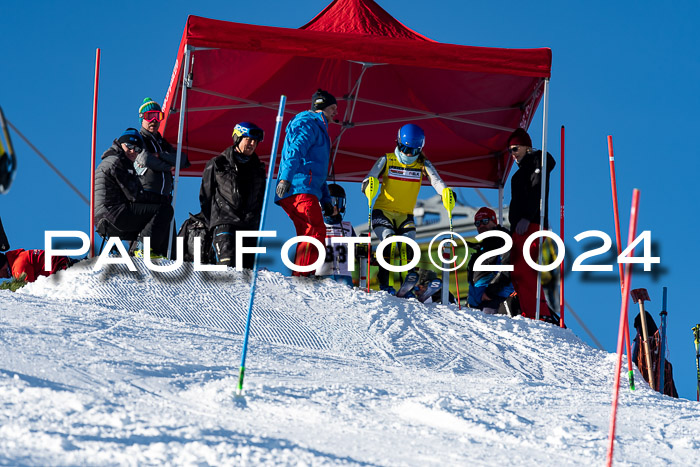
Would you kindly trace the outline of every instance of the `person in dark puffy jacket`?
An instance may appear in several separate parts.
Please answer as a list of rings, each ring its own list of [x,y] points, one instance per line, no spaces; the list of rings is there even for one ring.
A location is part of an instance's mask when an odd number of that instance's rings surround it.
[[[199,198],[202,211],[212,235],[214,259],[218,265],[236,266],[235,247],[235,235],[238,230],[258,230],[259,226],[266,181],[265,166],[259,159],[255,151],[259,142],[263,141],[264,131],[249,121],[236,124],[232,135],[234,144],[215,157],[208,161],[203,172]],[[242,266],[251,270],[254,265],[254,255],[244,255]],[[253,237],[244,237],[243,246],[255,246],[257,240]]]
[[[537,295],[537,280],[538,272],[527,264],[522,253],[525,240],[533,233],[539,231],[542,172],[542,151],[533,149],[530,136],[524,129],[518,128],[510,136],[508,142],[508,150],[517,164],[519,169],[513,174],[511,181],[511,202],[509,208],[509,219],[513,241],[511,260],[514,269],[511,276],[519,301],[523,316],[533,319],[536,317]],[[546,190],[544,201],[544,229],[548,229],[548,207],[549,177],[556,164],[552,156],[547,154]],[[540,316],[546,318],[551,316],[543,291],[540,291]],[[539,256],[538,241],[532,241],[529,250],[531,258],[536,261]]]
[[[137,129],[129,128],[103,153],[102,160],[97,169],[95,177],[95,222],[106,221],[110,224],[111,235],[138,233],[140,241],[144,237],[151,237],[151,249],[158,255],[165,256],[167,252],[169,227],[173,214],[172,206],[164,199],[160,202],[154,202],[144,194],[143,188],[134,168],[134,161],[139,154],[143,152],[144,143]]]
[[[297,236],[310,236],[325,244],[326,232],[323,215],[333,215],[333,207],[326,182],[330,155],[330,138],[328,132],[328,124],[337,114],[337,100],[329,93],[320,89],[312,96],[312,109],[296,115],[286,127],[286,134],[281,155],[276,192],[275,203],[281,206],[294,223]],[[306,242],[300,242],[297,247],[294,263],[299,266],[307,266],[315,263],[318,258],[317,249]],[[293,272],[294,275],[308,275],[312,273]]]
[[[144,197],[153,202],[159,202],[164,199],[168,203],[172,202],[173,176],[177,158],[177,151],[159,132],[159,127],[164,115],[159,104],[150,98],[145,98],[139,109],[139,116],[141,123],[140,133],[144,143],[144,151],[139,154],[135,162],[135,166],[144,190]],[[184,151],[181,155],[180,169],[185,169],[191,165]]]

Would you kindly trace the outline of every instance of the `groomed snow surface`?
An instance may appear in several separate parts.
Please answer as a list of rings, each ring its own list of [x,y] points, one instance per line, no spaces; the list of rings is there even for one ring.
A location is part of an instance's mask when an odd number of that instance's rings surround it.
[[[92,262],[83,262],[50,278],[42,278],[15,293],[0,291],[2,356],[0,362],[0,464],[43,465],[534,465],[601,465],[605,462],[615,355],[588,347],[570,331],[527,319],[485,315],[480,312],[390,297],[384,293],[369,294],[325,280],[298,279],[263,270],[259,276],[246,369],[244,398],[235,397],[249,292],[250,272],[201,273],[186,265],[175,273],[152,273],[137,260],[137,273],[118,265],[94,272]],[[700,455],[700,403],[668,398],[652,391],[636,371],[637,391],[621,388],[615,456],[617,465],[695,465]]]

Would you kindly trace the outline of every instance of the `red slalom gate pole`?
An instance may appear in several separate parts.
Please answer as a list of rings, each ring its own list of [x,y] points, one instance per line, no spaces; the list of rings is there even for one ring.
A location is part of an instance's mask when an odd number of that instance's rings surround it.
[[[612,188],[612,193],[616,239],[618,257],[621,253],[621,238],[616,181],[614,155],[613,149],[612,136],[608,134],[608,144],[611,182]],[[631,391],[635,389],[632,365],[631,344],[629,330],[629,323],[626,321],[624,333],[628,363],[628,378]],[[622,266],[618,262],[619,275],[620,273],[621,294],[625,297],[624,287],[623,270]]]
[[[560,236],[563,242],[564,236],[565,204],[564,185],[565,187],[565,128],[562,124],[560,137],[561,143],[561,148],[560,157],[561,161],[560,174]],[[560,327],[565,328],[564,319],[565,304],[564,293],[564,261],[562,261],[560,265],[560,298],[559,302],[560,320]]]
[[[612,466],[616,423],[616,416],[618,403],[623,344],[624,338],[624,330],[628,328],[628,317],[629,293],[632,270],[632,265],[630,262],[625,268],[618,337],[617,352],[617,359],[614,378],[612,407],[607,458],[607,467]],[[638,189],[634,189],[630,218],[628,241],[628,246],[633,242],[636,236],[636,227],[640,193]],[[634,249],[631,249],[630,256],[634,256]]]
[[[94,235],[95,229],[94,212],[95,170],[96,144],[97,107],[100,64],[100,49],[97,47],[96,52],[95,79],[94,84],[94,97],[93,108],[92,131],[91,156],[91,178],[90,201],[90,245],[89,256],[90,258],[94,257]]]

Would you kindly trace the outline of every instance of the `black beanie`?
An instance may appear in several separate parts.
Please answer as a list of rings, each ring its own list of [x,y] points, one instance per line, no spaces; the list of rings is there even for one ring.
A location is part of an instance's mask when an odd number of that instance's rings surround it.
[[[319,90],[313,95],[312,100],[312,110],[322,110],[331,105],[337,105],[336,99],[333,95],[328,92],[321,89],[317,89]]]

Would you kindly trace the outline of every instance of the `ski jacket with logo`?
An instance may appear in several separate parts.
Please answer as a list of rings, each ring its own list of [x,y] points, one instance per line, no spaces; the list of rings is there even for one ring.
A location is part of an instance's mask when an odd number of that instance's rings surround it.
[[[291,182],[291,188],[284,198],[299,194],[311,194],[317,197],[322,205],[330,202],[330,197],[326,183],[330,154],[330,142],[327,119],[322,112],[305,111],[297,115],[287,126],[278,175],[278,180],[285,180]],[[279,204],[280,198],[275,195],[275,203]]]
[[[19,249],[17,250],[10,250],[5,253],[13,277],[18,278],[25,272],[27,282],[33,282],[40,276],[48,276],[68,267],[69,261],[67,257],[63,256],[53,256],[51,262],[51,268],[48,272],[44,270],[45,255],[45,251],[36,249],[28,250]]]
[[[509,219],[510,225],[513,230],[521,219],[527,219],[530,223],[540,224],[540,212],[542,152],[538,150],[525,155],[521,161],[518,169],[513,175],[511,182],[511,202],[509,208]],[[556,164],[554,159],[548,152],[547,157],[547,184],[545,196],[544,230],[548,228],[548,211],[549,177]]]
[[[422,155],[412,164],[408,165],[401,163],[395,153],[388,153],[376,162],[367,177],[374,177],[381,180],[382,184],[381,191],[374,204],[374,209],[397,212],[412,215],[421,186],[423,174],[427,176],[434,189],[441,195],[446,185],[440,177],[431,162]]]
[[[199,196],[202,213],[207,221],[208,228],[212,229],[218,225],[229,224],[242,229],[258,230],[264,196],[266,180],[265,166],[254,153],[246,163],[236,157],[235,146],[230,146],[224,152],[208,161],[202,175],[202,182]]]
[[[139,176],[146,195],[150,193],[164,197],[169,201],[171,198],[173,186],[173,177],[171,170],[176,164],[177,156],[177,152],[175,148],[157,132],[154,134],[141,127],[140,132],[145,144],[145,151],[139,154],[135,162],[137,166],[141,167]],[[181,156],[180,170],[187,168],[191,165],[184,151]],[[156,196],[150,202],[162,202],[162,199]]]
[[[504,246],[505,244],[504,240],[498,237],[489,237],[478,243],[469,242],[468,246],[476,251],[470,257],[468,265],[468,280],[470,287],[470,292],[473,287],[478,288],[484,288],[479,295],[477,303],[481,301],[481,294],[485,291],[488,296],[493,299],[506,292],[506,296],[512,294],[511,273],[508,271],[474,271],[474,267],[475,263],[480,256]],[[510,252],[506,251],[505,253],[487,258],[482,263],[482,265],[490,266],[495,265],[510,265]],[[495,228],[502,232],[509,234],[508,230],[499,225]]]
[[[113,145],[102,154],[102,160],[96,171],[95,178],[95,223],[104,218],[113,224],[120,213],[126,208],[128,203],[143,201],[143,190],[139,178],[136,174],[133,163],[127,158],[118,141],[114,140]]]

